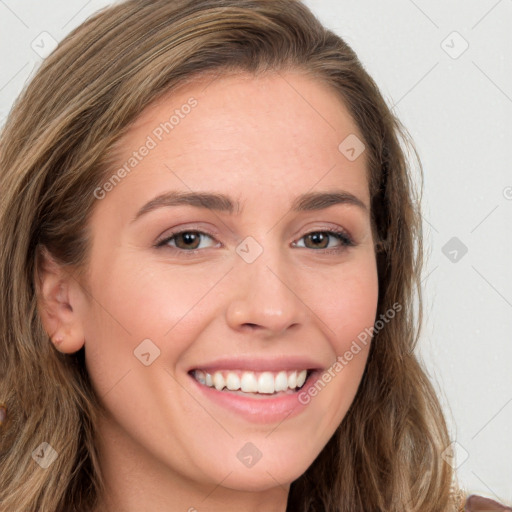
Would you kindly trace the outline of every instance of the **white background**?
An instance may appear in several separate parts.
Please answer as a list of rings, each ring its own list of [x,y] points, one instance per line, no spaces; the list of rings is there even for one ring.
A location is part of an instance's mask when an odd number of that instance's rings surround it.
[[[425,184],[423,205],[426,258],[423,281],[426,317],[421,341],[420,354],[440,394],[456,449],[459,480],[470,491],[512,503],[512,167],[512,0],[453,1],[427,0],[356,1],[352,0],[310,0],[306,2],[325,24],[349,43],[380,88],[389,105],[403,122],[414,139],[424,168]],[[90,15],[111,2],[96,0],[48,0],[41,2],[22,0],[0,0],[0,124],[7,115],[12,103],[41,61],[36,45],[50,44],[46,31],[58,41]],[[454,237],[458,239],[459,248],[445,245]],[[468,249],[462,256],[461,243]]]

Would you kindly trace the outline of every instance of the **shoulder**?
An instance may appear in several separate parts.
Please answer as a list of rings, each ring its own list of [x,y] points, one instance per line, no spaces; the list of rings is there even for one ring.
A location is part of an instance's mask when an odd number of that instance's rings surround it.
[[[467,498],[465,506],[465,512],[505,512],[510,511],[512,512],[512,508],[499,503],[490,499],[475,495],[472,495]]]

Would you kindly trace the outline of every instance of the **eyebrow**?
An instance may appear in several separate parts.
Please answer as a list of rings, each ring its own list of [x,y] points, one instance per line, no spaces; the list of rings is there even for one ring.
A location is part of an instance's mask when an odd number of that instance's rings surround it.
[[[186,205],[201,208],[232,214],[236,212],[236,214],[241,213],[241,206],[239,201],[235,201],[225,194],[204,192],[185,192],[171,191],[159,195],[141,207],[131,222],[131,224],[144,215],[150,212],[163,207],[170,207]],[[356,206],[365,212],[368,212],[368,208],[365,203],[354,195],[345,191],[338,190],[326,192],[313,192],[302,194],[295,199],[290,210],[297,212],[312,211],[321,210],[336,205],[343,204]]]

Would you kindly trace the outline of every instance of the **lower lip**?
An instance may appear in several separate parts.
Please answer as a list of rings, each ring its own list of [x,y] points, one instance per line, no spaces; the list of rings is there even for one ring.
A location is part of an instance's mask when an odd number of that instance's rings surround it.
[[[288,394],[282,394],[277,396],[260,394],[254,397],[249,396],[244,396],[224,391],[219,391],[213,387],[209,387],[200,383],[193,377],[189,376],[198,388],[201,393],[208,399],[226,409],[233,411],[253,423],[270,423],[281,422],[289,418],[295,417],[305,410],[308,404],[302,404],[299,400],[299,395],[307,393],[309,388],[313,387],[321,372],[319,371],[313,371],[301,389],[296,392]]]

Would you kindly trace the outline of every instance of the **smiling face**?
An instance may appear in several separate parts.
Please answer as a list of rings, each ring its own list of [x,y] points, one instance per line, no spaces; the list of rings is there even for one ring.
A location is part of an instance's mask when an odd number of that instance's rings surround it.
[[[274,489],[278,494],[307,469],[340,424],[355,396],[366,363],[367,345],[304,405],[297,390],[307,376],[302,392],[311,388],[320,377],[375,320],[378,292],[377,272],[371,228],[365,154],[350,160],[337,147],[351,133],[363,138],[343,105],[330,88],[299,73],[259,76],[237,75],[182,86],[144,111],[123,139],[113,173],[122,178],[102,187],[91,221],[93,239],[87,285],[90,295],[78,286],[72,296],[73,313],[85,340],[86,362],[91,380],[109,415],[100,423],[102,463],[109,482],[129,496],[145,482],[163,496],[163,487],[181,486],[174,496],[191,496],[193,487],[210,490],[221,483],[214,496],[221,496],[226,489],[260,491]],[[183,507],[195,505],[183,497]]]

